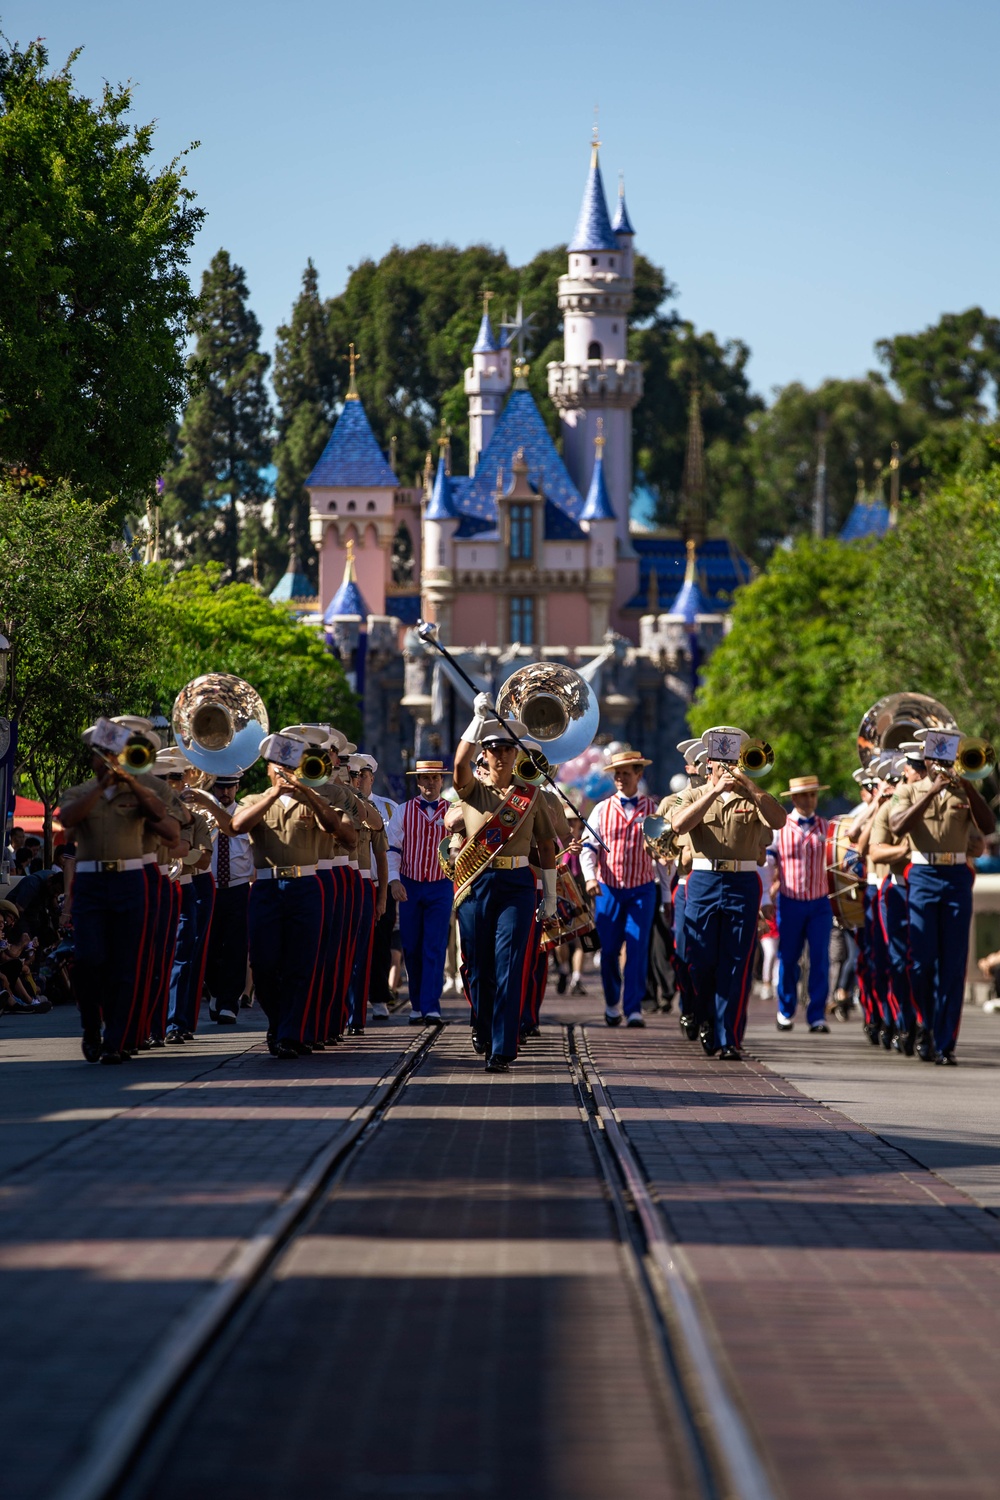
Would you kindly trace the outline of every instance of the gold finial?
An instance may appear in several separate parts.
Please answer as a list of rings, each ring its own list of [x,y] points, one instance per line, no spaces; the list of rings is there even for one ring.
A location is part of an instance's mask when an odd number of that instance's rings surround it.
[[[595,449],[598,458],[602,458],[606,440],[603,433],[603,417],[597,417],[597,430],[595,440]]]
[[[359,358],[355,351],[355,346],[352,340],[349,345],[349,385],[345,400],[359,400],[356,384],[355,373],[356,366]]]
[[[592,147],[591,166],[596,168],[598,161],[598,151],[602,143],[599,137],[599,126],[598,122],[599,112],[599,105],[595,102],[594,109],[594,122],[592,128]]]
[[[259,589],[258,552],[256,545],[252,551],[252,575],[254,587]]]
[[[694,584],[696,575],[696,543],[693,538],[689,538],[686,543],[686,552],[687,556],[686,560],[685,581],[686,584]]]
[[[856,482],[856,504],[863,499],[865,490],[865,471],[864,460],[860,456],[855,459],[857,477]]]
[[[893,440],[891,443],[891,451],[892,455],[890,463],[890,468],[894,470],[898,469],[900,464],[900,458],[899,454],[900,450],[898,441]]]
[[[348,538],[345,545],[346,554],[344,575],[343,580],[344,583],[356,581],[355,568],[355,543],[353,538]]]
[[[530,372],[530,366],[520,357],[515,364],[514,375],[514,390],[528,390],[528,379]]]
[[[497,294],[485,285],[481,290],[481,294],[483,298],[483,315],[488,317],[489,309],[489,301],[494,298]]]

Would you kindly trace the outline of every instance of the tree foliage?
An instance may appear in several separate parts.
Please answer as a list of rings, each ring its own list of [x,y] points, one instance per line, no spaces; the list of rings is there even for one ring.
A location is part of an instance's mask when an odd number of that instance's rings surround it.
[[[734,724],[770,742],[777,758],[774,779],[815,772],[838,793],[852,794],[851,771],[857,766],[855,736],[860,717],[876,696],[861,678],[856,641],[861,621],[871,603],[875,555],[871,549],[802,537],[792,548],[778,550],[766,572],[739,592],[733,606],[731,631],[711,657],[689,719],[696,734],[715,724]]]
[[[0,623],[12,646],[13,688],[7,714],[18,723],[17,769],[50,812],[67,786],[89,774],[89,758],[80,739],[80,731],[100,714],[150,711],[146,687],[148,662],[155,653],[158,631],[145,573],[131,562],[121,544],[114,541],[108,505],[96,505],[64,483],[50,486],[36,480],[24,483],[0,482]]]
[[[205,272],[189,330],[196,344],[188,368],[200,383],[186,410],[177,438],[178,462],[167,472],[164,517],[167,527],[166,549],[179,561],[221,560],[232,580],[250,573],[249,554],[260,528],[260,511],[270,491],[265,471],[271,457],[271,409],[265,378],[270,358],[259,349],[261,326],[249,307],[246,275],[223,248],[218,251]]]
[[[180,157],[158,171],[152,169],[153,127],[130,124],[131,88],[106,84],[98,101],[75,92],[72,75],[75,52],[60,72],[49,72],[46,47],[35,41],[25,48],[0,44],[0,396],[0,463],[53,479],[72,479],[99,503],[115,498],[120,514],[148,494],[167,456],[166,427],[190,388],[183,356],[186,320],[193,305],[186,269],[190,247],[203,218],[186,186]]]
[[[899,390],[931,419],[942,421],[971,418],[984,419],[988,411],[982,397],[991,385],[995,405],[1000,381],[1000,319],[986,315],[980,307],[974,307],[957,314],[946,314],[935,324],[916,334],[903,334],[877,341],[876,348]]]
[[[332,722],[353,738],[362,727],[357,705],[338,660],[327,650],[321,633],[296,621],[284,607],[272,603],[250,584],[223,582],[223,568],[218,563],[187,568],[172,576],[162,569],[152,588],[160,635],[156,657],[150,660],[146,694],[161,701],[168,715],[176,693],[191,679],[208,672],[228,672],[244,678],[262,695],[273,728],[296,722]]]

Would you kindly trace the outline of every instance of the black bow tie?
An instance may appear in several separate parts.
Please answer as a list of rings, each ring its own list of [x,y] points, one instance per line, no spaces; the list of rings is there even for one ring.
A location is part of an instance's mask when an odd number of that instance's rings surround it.
[[[801,827],[806,828],[811,828],[816,820],[815,814],[809,818],[800,817],[799,822]]]
[[[632,808],[637,807],[638,797],[630,797],[632,798],[621,797],[620,800],[623,806]]]
[[[421,799],[421,806],[425,811],[430,812],[436,810],[437,803]]]

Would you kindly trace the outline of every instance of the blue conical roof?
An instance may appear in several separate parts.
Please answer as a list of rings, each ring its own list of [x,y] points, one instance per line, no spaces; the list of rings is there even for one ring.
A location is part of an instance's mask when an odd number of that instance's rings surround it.
[[[440,456],[432,492],[425,513],[425,520],[434,521],[441,521],[449,519],[459,519],[459,513],[455,505],[451,478],[447,473],[444,454]]]
[[[284,603],[298,599],[315,599],[315,592],[307,576],[300,568],[294,539],[290,539],[289,558],[286,571],[269,595],[270,601]]]
[[[596,145],[592,151],[591,163],[579,216],[573,237],[568,248],[570,252],[604,250],[617,251],[618,245],[609,219]]]
[[[356,580],[353,550],[353,543],[348,542],[348,553],[342,582],[324,613],[324,624],[330,624],[336,616],[351,615],[360,616],[362,620],[366,620],[370,612],[369,607],[362,594]]]
[[[635,235],[635,231],[629,216],[626,204],[623,183],[619,189],[619,195],[616,209],[612,224],[612,228],[616,235]]]
[[[580,516],[580,521],[589,521],[616,520],[615,514],[607,487],[603,469],[603,452],[599,450],[596,455],[590,485],[583,510]]]
[[[497,341],[488,312],[484,311],[478,335],[472,351],[474,353],[486,353],[498,351],[502,346]]]
[[[881,497],[870,499],[864,497],[856,500],[840,532],[840,539],[846,541],[879,539],[885,535],[890,528],[890,511]]]
[[[688,626],[694,626],[697,615],[711,612],[697,582],[696,569],[696,555],[694,543],[688,542],[687,561],[684,581],[668,612],[669,616],[683,619]]]
[[[360,399],[355,395],[349,395],[320,458],[305,483],[309,487],[397,487],[398,480],[379,447]]]

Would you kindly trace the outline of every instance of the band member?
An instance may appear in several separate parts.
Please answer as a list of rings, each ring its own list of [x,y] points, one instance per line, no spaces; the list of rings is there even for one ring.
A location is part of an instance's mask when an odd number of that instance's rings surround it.
[[[181,915],[178,925],[174,961],[171,977],[166,1044],[192,1040],[197,1027],[204,976],[204,961],[214,908],[215,891],[210,869],[212,857],[212,837],[210,824],[204,813],[191,807],[190,796],[192,784],[201,775],[194,766],[185,764],[180,798],[191,811],[192,825],[185,832],[190,848],[180,856],[178,879],[181,895]]]
[[[927,774],[918,781],[901,784],[892,800],[888,822],[894,839],[906,835],[910,844],[909,898],[911,981],[915,1010],[931,1020],[930,1027],[917,1028],[916,1051],[921,1060],[953,1066],[964,993],[972,903],[972,874],[967,861],[968,850],[982,845],[975,837],[993,833],[996,818],[974,783],[955,775],[954,764],[961,735],[934,729],[917,731],[913,740],[923,746]]]
[[[536,923],[532,935],[533,958],[529,978],[522,997],[520,1036],[522,1040],[540,1035],[539,1019],[548,977],[550,948],[542,943],[543,929],[541,923]],[[547,786],[541,785],[540,790],[548,812],[556,843],[557,854],[568,847],[571,841],[570,829],[561,798]],[[535,766],[543,768],[550,777],[553,769],[539,746],[533,741],[524,738],[523,745],[530,753]],[[536,882],[536,891],[541,898],[544,893],[544,885],[538,859],[537,849],[533,845],[529,864]],[[516,761],[515,780],[522,780],[516,775],[517,766]]]
[[[670,814],[675,833],[688,834],[693,852],[692,872],[688,882],[685,918],[686,954],[702,1019],[700,1034],[705,1051],[724,1060],[740,1060],[762,888],[758,871],[774,831],[783,827],[787,817],[779,802],[736,769],[740,750],[748,736],[741,730],[721,726],[705,732],[703,741],[707,756],[708,782],[704,788],[690,788],[679,796]]]
[[[858,992],[864,1020],[863,1031],[873,1046],[879,1045],[881,1030],[881,1016],[875,995],[870,968],[869,912],[875,897],[876,879],[868,858],[868,877],[863,898],[864,920],[854,934],[858,952],[856,964]],[[860,768],[852,774],[858,785],[862,804],[856,811],[854,822],[848,832],[849,844],[856,848],[877,813],[878,782],[872,762],[869,766]],[[842,1008],[841,1019],[847,1018]]]
[[[444,816],[450,804],[441,796],[444,777],[447,773],[441,760],[423,759],[406,775],[415,777],[417,794],[405,803],[390,830],[390,841],[400,848],[400,882],[399,929],[409,983],[410,1024],[419,1025],[439,1020],[453,893],[452,883],[443,875],[438,858],[438,848],[445,835]]]
[[[642,1000],[645,992],[649,945],[656,900],[654,867],[645,847],[643,821],[657,809],[655,800],[639,792],[641,771],[652,763],[635,750],[623,750],[612,756],[607,765],[617,791],[597,804],[589,822],[607,848],[601,847],[592,833],[585,833],[581,856],[587,891],[594,899],[594,920],[601,946],[601,975],[604,992],[606,1025],[620,1026],[623,1006],[627,1026],[643,1027]],[[624,943],[626,958],[624,986],[621,969],[621,950]]]
[[[867,877],[864,895],[864,946],[866,957],[866,978],[873,1015],[869,1037],[874,1042],[873,1029],[885,1050],[892,1049],[902,1025],[902,1018],[890,972],[890,957],[882,901],[882,890],[891,873],[891,867],[881,850],[876,856],[874,843],[884,843],[888,837],[887,810],[901,775],[899,762],[903,759],[890,751],[876,758],[868,767],[875,777],[873,794],[861,820],[861,830],[856,841],[857,853],[866,861]]]
[[[362,904],[358,938],[349,994],[348,1033],[354,1035],[364,1035],[367,1010],[375,926],[384,913],[387,890],[387,837],[378,812],[370,798],[373,776],[378,764],[372,756],[353,754],[348,762],[351,787],[364,809],[364,815],[358,831],[358,849],[359,871],[362,881]]]
[[[210,795],[193,789],[190,799],[209,816],[213,843],[211,870],[216,886],[215,904],[206,957],[206,982],[210,995],[209,1017],[220,1025],[235,1025],[247,985],[248,945],[248,905],[254,866],[250,834],[233,834],[230,815],[234,812],[241,776],[217,776]]]
[[[323,832],[331,832],[352,848],[357,838],[351,821],[291,774],[305,753],[306,740],[297,736],[269,734],[262,742],[260,752],[266,761],[270,788],[264,793],[242,797],[231,821],[234,834],[250,833],[256,872],[249,906],[249,948],[257,995],[268,1019],[268,1046],[274,1055],[288,1060],[312,1049],[303,1040],[306,1013],[320,953],[323,913],[321,886],[315,875]]]
[[[101,722],[84,732],[84,740],[92,749],[93,778],[65,793],[58,815],[64,829],[76,831],[77,856],[73,889],[74,943],[73,987],[81,1015],[84,1057],[88,1062],[117,1063],[123,1060],[122,1045],[133,1008],[142,1002],[145,976],[141,966],[144,927],[147,917],[147,892],[142,843],[143,826],[148,822],[166,841],[175,842],[181,834],[177,820],[170,816],[153,780],[128,773],[113,761],[129,734],[122,726],[104,726]]]
[[[879,915],[885,942],[887,979],[896,1032],[890,1043],[909,1057],[914,1053],[918,1026],[929,1026],[929,1018],[918,1017],[914,1007],[910,981],[908,892],[909,840],[892,836],[889,824],[891,801],[899,780],[909,783],[918,782],[925,774],[922,749],[914,741],[900,746],[897,762],[898,776],[885,782],[879,796],[867,850],[871,868],[879,879]]]
[[[369,798],[382,819],[386,835],[386,871],[387,883],[384,912],[375,925],[371,967],[369,1016],[373,1019],[388,1019],[391,994],[389,979],[392,966],[392,941],[397,922],[397,903],[400,895],[405,895],[400,879],[400,845],[392,842],[401,805],[386,796],[372,792]]]
[[[536,887],[527,861],[533,840],[537,846],[544,891],[539,915],[547,919],[556,915],[555,843],[546,806],[536,787],[515,785],[513,775],[517,747],[504,724],[491,716],[489,695],[479,694],[474,703],[475,716],[462,737],[455,756],[454,784],[463,808],[467,839],[456,859],[455,895],[474,1022],[474,1045],[486,1054],[486,1069],[492,1072],[506,1072],[517,1053],[521,1000],[530,965],[532,926],[536,918]],[[486,781],[476,778],[474,767],[480,744],[486,753]],[[512,733],[524,735],[524,726],[511,720]]]
[[[686,955],[684,922],[685,918],[687,884],[690,875],[692,854],[689,839],[675,835],[674,843],[678,850],[676,881],[673,890],[673,911],[674,931],[673,962],[679,1002],[679,1018],[681,1030],[689,1040],[694,1041],[698,1033],[698,1018]],[[696,788],[705,785],[705,753],[702,739],[686,739],[677,745],[677,749],[684,759],[684,772],[688,779],[688,786]],[[670,812],[680,793],[672,792],[663,798],[657,809],[657,815],[670,822]]]
[[[776,1025],[779,1031],[790,1031],[794,1025],[801,957],[808,943],[809,961],[807,1023],[810,1033],[829,1033],[825,1016],[829,989],[829,949],[833,918],[829,895],[826,848],[829,822],[816,813],[819,792],[830,789],[814,775],[793,777],[782,797],[791,800],[793,809],[771,845],[776,859],[778,884],[777,909],[779,971]]]

